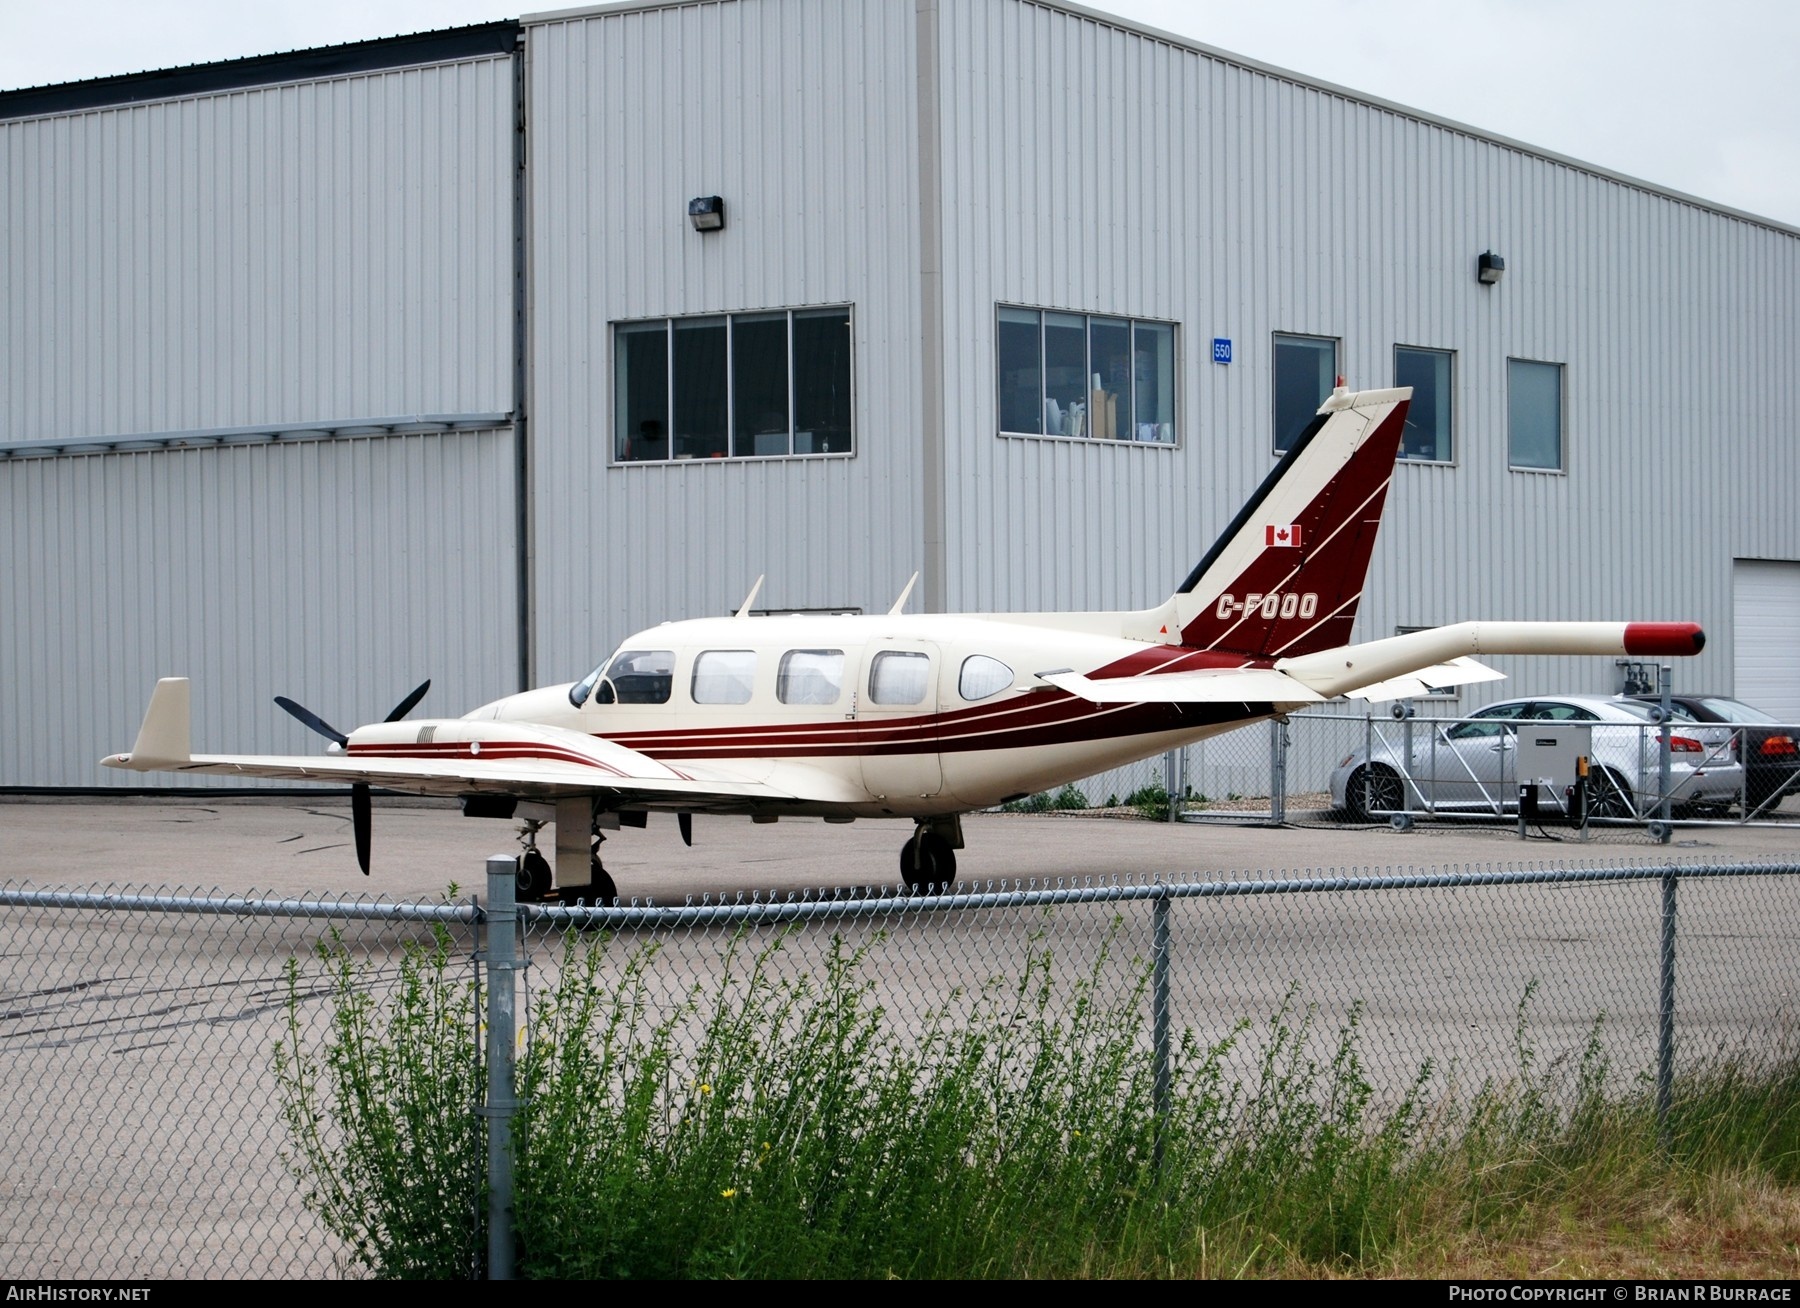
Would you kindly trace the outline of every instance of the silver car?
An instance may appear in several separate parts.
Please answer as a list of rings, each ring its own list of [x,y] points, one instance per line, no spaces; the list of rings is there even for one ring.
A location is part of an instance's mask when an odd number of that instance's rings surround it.
[[[1400,722],[1377,721],[1371,747],[1359,747],[1343,759],[1329,780],[1334,808],[1352,820],[1367,821],[1400,811],[1439,810],[1500,813],[1517,810],[1517,734],[1519,722],[1551,721],[1593,724],[1588,782],[1588,814],[1598,819],[1654,816],[1661,802],[1659,731],[1651,704],[1594,695],[1517,698],[1491,705],[1456,723],[1415,721],[1408,733]],[[1683,810],[1729,807],[1741,794],[1743,775],[1728,728],[1677,720],[1671,736],[1670,799]]]

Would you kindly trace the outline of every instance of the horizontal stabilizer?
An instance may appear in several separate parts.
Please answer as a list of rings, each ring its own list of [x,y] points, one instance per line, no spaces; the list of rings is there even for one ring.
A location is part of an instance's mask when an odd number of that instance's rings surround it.
[[[1126,678],[1090,679],[1065,669],[1036,673],[1037,678],[1090,702],[1105,704],[1140,703],[1309,703],[1321,701],[1323,697],[1285,674],[1267,669],[1238,668],[1202,670]]]
[[[1346,692],[1346,698],[1373,701],[1381,701],[1425,696],[1433,692],[1464,685],[1504,679],[1506,675],[1469,657],[1459,657],[1448,662],[1433,665],[1408,675],[1401,676]]]
[[[185,764],[191,758],[190,710],[190,680],[184,677],[161,678],[155,687],[132,751],[118,765],[141,771],[154,770]]]

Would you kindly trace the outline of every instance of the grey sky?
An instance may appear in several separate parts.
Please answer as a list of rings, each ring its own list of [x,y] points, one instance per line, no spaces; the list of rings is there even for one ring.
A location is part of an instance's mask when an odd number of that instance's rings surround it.
[[[1800,226],[1800,6],[1784,0],[1716,0],[1704,5],[1651,0],[1124,0],[1093,5],[1181,35],[1786,223]],[[525,11],[498,0],[60,0],[0,0],[0,88],[40,85],[515,17]]]

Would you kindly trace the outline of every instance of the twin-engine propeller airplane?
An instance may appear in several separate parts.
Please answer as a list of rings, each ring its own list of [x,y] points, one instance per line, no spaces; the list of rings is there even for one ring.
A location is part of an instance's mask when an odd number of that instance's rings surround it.
[[[333,742],[326,757],[191,755],[188,680],[159,681],[132,751],[103,759],[107,767],[350,783],[359,863],[369,871],[370,788],[461,798],[467,815],[524,819],[519,881],[523,897],[610,903],[617,890],[597,855],[603,831],[645,824],[650,811],[675,812],[690,843],[692,813],[735,814],[763,823],[789,817],[912,819],[900,866],[909,887],[953,885],[964,815],[1337,696],[1383,700],[1502,676],[1471,654],[1695,655],[1705,640],[1695,623],[1468,622],[1357,644],[1348,643],[1398,450],[1410,389],[1347,392],[1340,386],[1182,585],[1158,607],[1128,612],[903,615],[906,593],[883,615],[750,617],[755,588],[734,617],[669,622],[631,637],[582,680],[500,698],[457,718],[404,722],[426,687],[407,697],[385,721],[344,734],[288,699],[280,705]],[[555,821],[555,873],[534,842],[545,820]]]

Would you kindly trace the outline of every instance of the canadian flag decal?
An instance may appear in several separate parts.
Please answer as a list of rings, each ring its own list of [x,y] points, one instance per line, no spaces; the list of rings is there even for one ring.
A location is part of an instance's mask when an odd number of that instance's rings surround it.
[[[1297,524],[1280,525],[1270,524],[1266,526],[1266,539],[1265,543],[1267,547],[1287,547],[1298,548],[1301,544],[1301,527]]]

